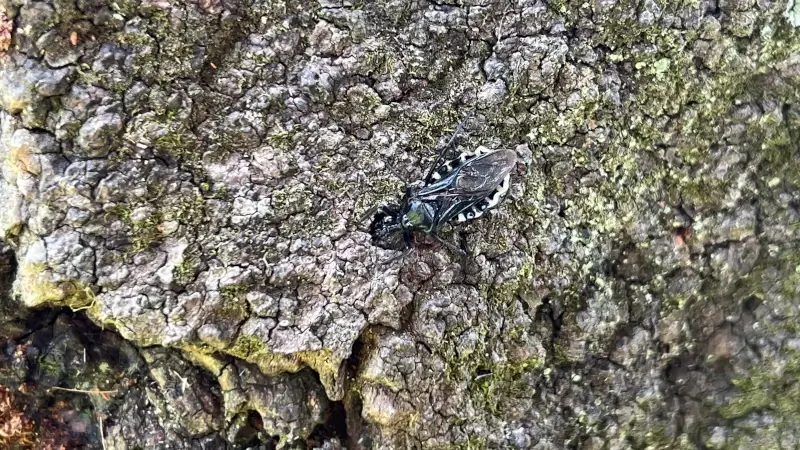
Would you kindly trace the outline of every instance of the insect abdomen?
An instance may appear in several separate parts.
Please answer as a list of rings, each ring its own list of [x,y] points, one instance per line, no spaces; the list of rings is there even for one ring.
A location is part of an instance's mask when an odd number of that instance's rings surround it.
[[[468,208],[456,216],[453,221],[457,223],[462,223],[479,218],[488,211],[498,206],[507,195],[510,187],[510,173],[503,180],[497,188],[485,198],[474,205]]]

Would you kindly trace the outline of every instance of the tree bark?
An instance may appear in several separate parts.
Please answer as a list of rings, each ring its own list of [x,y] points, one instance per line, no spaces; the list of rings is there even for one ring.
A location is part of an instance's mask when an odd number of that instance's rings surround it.
[[[1,302],[0,384],[13,409],[35,416],[40,442],[108,449],[281,448],[782,448],[800,443],[800,329],[796,319],[800,298],[800,7],[794,0],[668,1],[391,1],[371,2],[80,0],[0,0]],[[403,187],[388,166],[410,181],[422,178],[440,146],[469,112],[474,114],[455,139],[456,151],[509,148],[519,155],[509,199],[487,217],[443,231],[443,238],[469,250],[465,259],[432,240],[419,239],[411,256],[383,264],[397,253],[374,246],[358,217],[381,201],[398,201]],[[14,432],[28,439],[31,424],[22,423]]]

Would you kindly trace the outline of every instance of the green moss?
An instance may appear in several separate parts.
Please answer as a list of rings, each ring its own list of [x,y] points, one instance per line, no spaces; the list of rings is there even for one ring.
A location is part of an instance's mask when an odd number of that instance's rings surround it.
[[[382,100],[376,92],[367,86],[359,84],[348,89],[344,101],[337,101],[331,108],[332,114],[336,117],[348,118],[351,123],[356,126],[368,126],[372,125],[378,121],[377,109],[381,104]]]
[[[742,418],[751,413],[768,412],[776,415],[779,420],[786,423],[795,424],[800,420],[800,388],[796,381],[800,375],[800,352],[793,350],[787,350],[785,356],[781,357],[779,361],[767,361],[761,366],[755,368],[747,376],[735,379],[734,384],[739,391],[741,395],[730,401],[719,409],[720,416],[726,419]]]
[[[126,225],[131,244],[125,257],[135,254],[160,244],[165,237],[165,222],[177,222],[182,225],[194,228],[207,220],[206,211],[206,199],[199,194],[189,197],[171,197],[163,195],[164,185],[151,185],[148,198],[134,199],[125,203],[120,203],[108,208],[105,213],[105,221],[116,217]],[[140,207],[149,207],[147,214],[134,220],[134,211]],[[187,266],[177,270],[189,276],[191,266]],[[197,257],[194,262],[199,262]]]
[[[373,113],[375,109],[381,104],[381,98],[377,93],[371,90],[364,92],[360,90],[356,94],[352,94],[352,90],[348,92],[348,104],[358,111],[363,111],[369,113]]]
[[[395,177],[389,174],[383,174],[383,176],[378,176],[369,181],[373,184],[368,191],[356,198],[356,211],[360,214],[364,214],[369,208],[383,200],[392,201],[396,201],[402,191],[402,182]]]
[[[167,219],[177,220],[179,222],[190,227],[196,227],[208,220],[206,204],[206,199],[202,196],[198,194],[189,198],[182,198],[175,207],[167,210]]]
[[[124,47],[131,48],[139,48],[148,46],[153,44],[154,42],[153,38],[147,34],[142,32],[136,33],[130,32],[128,33],[120,34],[116,36],[116,42],[120,45]]]
[[[482,365],[489,363],[484,352],[485,348],[482,344],[477,350],[460,353],[456,351],[453,344],[449,342],[436,351],[445,359],[445,368],[444,377],[447,382],[454,383],[468,379],[473,376]]]
[[[183,163],[189,166],[188,168],[192,169],[200,165],[202,154],[200,144],[196,136],[182,124],[178,123],[170,126],[170,131],[156,139],[154,143],[154,148],[177,158]]]
[[[776,117],[775,113],[764,116],[748,130],[748,134],[761,141],[762,179],[768,179],[774,176],[782,181],[796,186],[800,184],[800,163],[796,157],[797,142],[800,142],[800,134],[792,136],[793,132],[800,133],[800,121],[800,112],[790,110],[787,118],[790,123],[785,123],[783,117]],[[800,101],[800,91],[793,100]]]
[[[781,298],[788,299],[797,298],[800,294],[800,249],[796,245],[791,247],[786,246],[782,248],[776,247],[769,250],[779,253],[775,256],[764,255],[760,258],[750,273],[740,281],[741,286],[740,291],[741,297],[746,299],[753,298],[762,300],[777,295]],[[774,327],[772,331],[781,334],[785,333],[800,334],[800,325],[795,321],[787,320],[776,325],[766,322],[763,326]]]
[[[184,286],[193,281],[203,263],[197,247],[190,247],[184,251],[182,259],[179,264],[175,265],[172,272],[173,278],[173,282],[178,285]]]
[[[135,74],[151,83],[167,83],[170,79],[185,78],[195,74],[195,69],[190,65],[194,55],[194,43],[205,41],[204,36],[207,30],[202,22],[186,23],[177,24],[167,11],[152,9],[146,21],[142,22],[142,28],[136,36],[129,33],[121,35],[119,40],[120,44],[132,49],[138,49],[133,56]]]
[[[63,373],[63,358],[64,356],[60,349],[46,353],[43,357],[38,360],[38,369],[42,372],[45,379],[58,380]]]
[[[223,286],[220,290],[220,294],[223,300],[227,302],[234,302],[238,300],[243,300],[246,294],[249,290],[249,286],[245,284],[239,283]]]
[[[309,210],[313,206],[312,199],[312,194],[306,186],[301,187],[288,190],[276,190],[272,192],[272,200],[276,215],[285,214],[289,215],[297,211]]]
[[[527,298],[531,287],[533,278],[537,275],[537,269],[535,265],[533,257],[528,256],[522,263],[515,279],[498,285],[488,285],[483,287],[486,296],[491,299],[494,305],[501,308],[504,315],[517,312],[510,309],[516,308],[515,303],[518,298]]]
[[[160,212],[157,210],[144,219],[130,222],[132,230],[132,251],[136,253],[149,248],[161,242],[163,235],[159,225],[162,221],[163,217]]]
[[[243,298],[236,298],[226,299],[223,296],[223,302],[214,309],[214,317],[220,322],[231,320],[236,323],[239,323],[248,318],[250,314],[249,305]]]
[[[250,306],[245,297],[246,293],[249,291],[249,286],[242,284],[233,284],[221,288],[220,293],[221,301],[213,308],[213,313],[217,323],[223,323],[227,324],[232,321],[234,323],[241,323],[251,315]]]
[[[484,436],[471,435],[462,441],[456,442],[445,445],[439,445],[428,447],[433,450],[482,450],[490,447],[487,446],[487,438]]]
[[[656,449],[693,450],[697,447],[688,435],[685,433],[676,438],[672,437],[663,425],[656,425],[642,421],[635,421],[632,423],[626,423],[621,426],[620,435],[626,437],[627,444],[633,448]]]
[[[507,360],[496,364],[489,355],[488,349],[493,342],[499,340],[506,344],[511,343],[523,336],[524,330],[513,330],[502,336],[489,336],[484,326],[480,325],[477,329],[479,334],[475,348],[458,348],[456,343],[460,335],[466,331],[466,327],[455,326],[446,331],[443,343],[436,351],[445,362],[444,382],[457,386],[468,383],[468,391],[471,398],[486,411],[494,415],[501,416],[504,409],[502,404],[521,395],[531,396],[534,392],[524,376],[531,371],[543,369],[545,361],[539,357],[516,360]],[[391,380],[388,381],[387,387],[391,388]]]
[[[319,186],[303,186],[272,191],[273,214],[278,217],[287,217],[281,221],[279,227],[279,233],[287,239],[308,238],[328,234],[338,225],[338,220],[332,214],[315,212],[319,207],[319,198],[314,192]],[[268,260],[277,256],[276,250],[272,248],[264,249]],[[295,214],[302,211],[307,214],[302,220]],[[303,281],[303,275],[301,274],[293,277],[298,281]],[[325,196],[332,195],[328,191]]]
[[[154,210],[144,218],[139,220],[132,219],[133,208],[130,204],[120,204],[108,209],[105,216],[114,216],[120,219],[128,226],[132,245],[131,252],[137,253],[143,250],[147,249],[161,241],[162,234],[158,227],[163,218],[162,214],[160,210]]]
[[[86,64],[81,64],[76,67],[76,82],[81,84],[98,86],[119,94],[123,93],[132,86],[130,80],[118,80],[112,79],[112,76],[106,73],[99,72],[95,72]]]
[[[267,350],[264,344],[258,337],[249,335],[244,335],[238,337],[231,347],[226,350],[226,352],[240,359],[249,360],[253,356],[265,351]]]
[[[272,146],[276,148],[283,149],[289,149],[292,145],[293,136],[295,135],[295,131],[292,129],[287,130],[280,128],[267,135],[267,142]]]

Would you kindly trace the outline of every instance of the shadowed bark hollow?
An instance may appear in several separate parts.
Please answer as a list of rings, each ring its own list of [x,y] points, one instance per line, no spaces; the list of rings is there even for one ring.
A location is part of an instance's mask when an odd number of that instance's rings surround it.
[[[336,449],[561,448],[580,449],[709,448],[791,448],[800,443],[800,326],[800,27],[800,4],[792,0],[716,0],[320,1],[0,0],[0,400],[9,407],[0,416],[0,446],[28,442],[100,449]],[[410,180],[421,179],[440,146],[469,112],[475,113],[455,141],[456,151],[506,148],[519,156],[508,201],[486,217],[442,232],[445,239],[469,250],[466,260],[424,239],[408,259],[382,264],[397,253],[375,247],[356,220],[374,204],[398,199],[403,188],[388,166]]]

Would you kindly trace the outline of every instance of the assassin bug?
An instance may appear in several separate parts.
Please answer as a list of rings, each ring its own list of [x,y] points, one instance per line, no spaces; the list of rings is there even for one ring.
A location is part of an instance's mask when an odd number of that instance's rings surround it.
[[[374,245],[385,249],[405,250],[400,256],[405,258],[413,249],[413,233],[419,232],[432,237],[452,251],[466,257],[466,252],[438,236],[438,231],[446,224],[454,225],[471,221],[480,217],[490,210],[498,206],[507,195],[510,188],[510,175],[517,162],[516,154],[511,150],[490,150],[482,146],[471,152],[465,152],[450,160],[443,160],[444,155],[463,128],[464,121],[457,128],[446,144],[439,149],[437,157],[424,179],[413,183],[408,183],[392,169],[405,184],[404,193],[398,204],[381,204],[370,209],[362,218],[362,222],[372,215],[372,220],[368,228]]]

